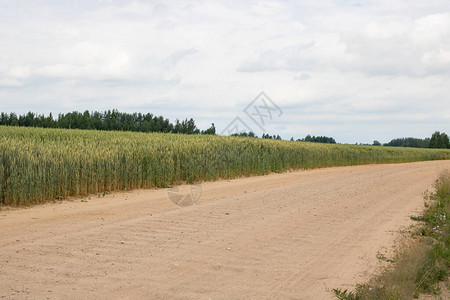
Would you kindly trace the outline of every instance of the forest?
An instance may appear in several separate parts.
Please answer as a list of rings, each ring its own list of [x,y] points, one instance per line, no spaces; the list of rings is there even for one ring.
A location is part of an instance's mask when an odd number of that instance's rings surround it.
[[[47,117],[43,114],[36,114],[32,112],[22,115],[18,115],[15,113],[0,113],[0,125],[27,127],[52,128],[97,130],[112,131],[152,132],[193,134],[216,134],[214,124],[209,128],[205,130],[200,130],[196,125],[193,119],[186,119],[182,121],[176,120],[174,124],[162,116],[156,116],[150,113],[145,114],[139,113],[126,113],[120,112],[114,109],[101,112],[96,111],[92,112],[86,111],[83,113],[75,111],[64,114],[59,114],[55,119],[51,113]]]

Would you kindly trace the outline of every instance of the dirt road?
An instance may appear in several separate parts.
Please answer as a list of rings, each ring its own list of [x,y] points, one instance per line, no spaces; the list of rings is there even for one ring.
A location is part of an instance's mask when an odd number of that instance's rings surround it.
[[[377,252],[390,251],[400,229],[410,225],[409,215],[419,213],[423,207],[422,193],[429,188],[443,169],[450,169],[450,161],[436,161],[405,164],[346,167],[301,171],[202,184],[202,196],[197,206],[177,207],[168,199],[167,190],[143,190],[91,198],[33,207],[26,209],[0,211],[0,298],[35,299],[232,299],[328,299],[333,298],[332,287],[351,288],[353,284],[368,278],[381,265],[376,256]]]

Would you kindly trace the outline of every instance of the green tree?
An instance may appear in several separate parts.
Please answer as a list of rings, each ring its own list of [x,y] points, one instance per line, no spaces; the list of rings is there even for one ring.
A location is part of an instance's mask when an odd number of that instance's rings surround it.
[[[250,131],[250,132],[246,133],[248,132],[243,132],[231,134],[231,136],[240,137],[249,137],[258,138],[258,137],[254,132]],[[265,138],[264,135],[263,133],[263,138]]]
[[[401,147],[409,147],[424,148],[428,148],[429,146],[430,138],[421,139],[419,138],[407,137],[405,138],[397,138],[392,140],[384,145],[386,146]]]
[[[319,136],[312,136],[308,134],[304,139],[300,139],[296,141],[300,141],[309,142],[322,143],[326,143],[335,144],[336,142],[333,137]]]
[[[83,113],[75,111],[64,114],[61,112],[55,120],[50,112],[48,118],[43,114],[39,115],[31,112],[19,116],[14,113],[0,113],[0,125],[33,127],[56,128],[79,129],[114,130],[122,131],[178,133],[191,134],[216,134],[216,129],[213,123],[209,129],[201,131],[195,124],[193,119],[186,119],[181,122],[177,119],[175,125],[161,116],[157,117],[150,113],[145,114],[139,113],[123,113],[115,109],[102,112],[93,111],[91,114],[88,110]]]
[[[80,119],[80,129],[91,129],[90,123],[90,119],[91,119],[89,111],[86,110],[83,114],[83,115]]]
[[[436,131],[432,136],[429,143],[429,148],[450,148],[450,143],[448,135],[444,133],[440,133],[439,131]]]
[[[201,132],[203,134],[209,134],[214,135],[216,134],[216,130],[215,125],[216,124],[212,123],[212,126],[209,128]]]

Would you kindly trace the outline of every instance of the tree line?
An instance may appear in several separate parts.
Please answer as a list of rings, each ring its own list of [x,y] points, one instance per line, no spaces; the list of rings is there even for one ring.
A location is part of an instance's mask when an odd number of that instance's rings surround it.
[[[408,137],[406,138],[398,138],[394,139],[389,142],[384,144],[384,146],[401,147],[407,147],[424,148],[428,148],[429,146],[430,138],[421,139],[419,138]]]
[[[447,134],[443,132],[436,131],[436,132],[432,134],[431,138],[427,138],[423,139],[410,137],[404,138],[400,138],[394,139],[387,143],[383,144],[383,146],[402,147],[430,148],[446,148],[450,149],[450,143],[449,138]],[[381,145],[378,141],[374,141],[374,145]]]
[[[319,143],[336,144],[336,143],[335,139],[331,137],[321,136],[315,136],[307,135],[306,137],[302,139],[298,139],[297,141],[311,142]]]
[[[114,110],[109,110],[102,112],[95,111],[93,112],[86,111],[83,113],[75,111],[64,114],[59,114],[55,119],[51,113],[47,116],[30,112],[26,114],[20,115],[13,113],[0,113],[0,125],[32,127],[53,128],[80,129],[102,130],[109,131],[156,132],[172,133],[195,134],[216,134],[216,130],[214,124],[209,128],[205,130],[200,130],[196,125],[193,119],[186,119],[180,122],[177,118],[176,123],[171,123],[168,119],[161,116],[156,116],[150,113],[145,114],[139,113],[125,113]]]
[[[307,135],[306,137],[301,139],[297,139],[296,141],[302,142],[306,142],[325,143],[334,144],[336,143],[335,139],[331,137],[321,136],[315,136]],[[258,138],[258,137],[254,132],[250,131],[249,133],[245,132],[235,133],[230,136],[245,137],[249,137]],[[278,135],[272,135],[264,133],[263,133],[261,137],[261,138],[266,139],[270,139],[279,140],[283,139]],[[290,140],[290,141],[294,141],[294,140],[293,136]]]

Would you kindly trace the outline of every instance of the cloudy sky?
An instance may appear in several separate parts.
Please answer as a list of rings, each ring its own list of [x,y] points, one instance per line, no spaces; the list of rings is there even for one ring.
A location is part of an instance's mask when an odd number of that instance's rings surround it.
[[[442,0],[303,1],[46,1],[0,1],[0,111],[23,113],[30,111],[40,113],[116,109],[127,112],[150,112],[171,119],[194,118],[199,128],[206,129],[213,121],[220,133],[237,117],[258,134],[263,132],[243,111],[262,90],[274,102],[266,101],[269,106],[276,104],[283,113],[271,113],[272,119],[266,118],[263,128],[269,134],[279,134],[285,139],[303,137],[307,134],[333,136],[338,142],[347,143],[380,141],[387,142],[392,138],[408,136],[428,137],[436,130],[450,132],[450,1]],[[260,106],[260,114],[269,111]]]

